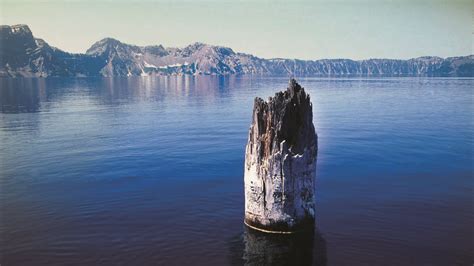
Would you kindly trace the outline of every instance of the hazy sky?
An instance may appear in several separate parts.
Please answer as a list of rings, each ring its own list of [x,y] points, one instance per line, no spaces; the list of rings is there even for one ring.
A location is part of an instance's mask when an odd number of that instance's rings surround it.
[[[236,51],[249,53],[266,58],[280,57],[305,59],[342,58],[362,59],[371,58],[408,58],[434,54],[443,57],[473,54],[474,0],[427,1],[423,0],[373,1],[294,1],[153,1],[149,0],[135,1],[88,1],[0,0],[0,24],[28,24],[36,37],[45,39],[49,44],[70,52],[85,52],[94,42],[106,37],[113,37],[127,43],[140,45],[161,44],[167,47],[182,47],[197,41],[231,47]]]

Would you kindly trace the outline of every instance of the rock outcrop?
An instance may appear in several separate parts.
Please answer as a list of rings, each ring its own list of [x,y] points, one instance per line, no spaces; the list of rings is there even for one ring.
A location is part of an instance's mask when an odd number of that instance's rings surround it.
[[[92,45],[85,54],[72,54],[51,46],[45,41],[35,38],[27,25],[15,25],[11,26],[0,26],[0,77],[92,76],[142,76],[165,75],[193,75],[202,74],[206,75],[251,74],[286,76],[290,75],[305,76],[462,76],[474,77],[474,55],[444,58],[436,57],[422,57],[406,60],[380,59],[373,59],[357,61],[346,59],[301,60],[293,59],[264,59],[248,54],[235,52],[230,48],[199,43],[195,43],[182,48],[166,48],[160,45],[144,46],[138,46],[124,43],[112,38],[105,38]]]
[[[255,98],[253,113],[253,119],[250,129],[245,158],[245,222],[248,226],[265,231],[284,232],[290,232],[313,228],[315,213],[314,192],[317,150],[317,135],[314,128],[310,97],[295,80],[291,79],[286,91],[277,93],[266,102],[260,98]]]
[[[11,26],[0,26],[0,77],[44,77],[53,76],[60,77],[83,76],[96,76],[101,68],[102,60],[97,57],[74,54],[67,53],[49,45],[46,41],[34,37],[31,31],[27,25],[15,25]]]

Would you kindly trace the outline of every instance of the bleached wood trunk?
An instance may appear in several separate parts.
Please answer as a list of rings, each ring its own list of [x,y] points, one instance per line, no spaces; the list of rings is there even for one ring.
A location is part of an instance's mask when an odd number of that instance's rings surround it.
[[[249,226],[263,231],[280,232],[292,232],[300,230],[313,228],[315,213],[314,194],[317,148],[317,137],[312,120],[312,106],[309,95],[304,90],[293,78],[287,90],[276,94],[266,102],[260,98],[256,98],[254,103],[253,120],[250,128],[245,157],[245,223]]]

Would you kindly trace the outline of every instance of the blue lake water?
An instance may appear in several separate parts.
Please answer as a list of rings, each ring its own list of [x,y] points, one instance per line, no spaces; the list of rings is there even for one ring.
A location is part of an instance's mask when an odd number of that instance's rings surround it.
[[[317,229],[314,234],[288,237],[262,234],[246,229],[243,224],[243,161],[254,96],[267,97],[286,87],[288,79],[271,77],[227,77],[199,76],[195,77],[161,77],[60,79],[0,79],[0,265],[240,265],[473,265],[473,216],[474,79],[414,78],[302,78],[297,80],[310,93],[313,102],[314,122],[319,138],[316,191]]]

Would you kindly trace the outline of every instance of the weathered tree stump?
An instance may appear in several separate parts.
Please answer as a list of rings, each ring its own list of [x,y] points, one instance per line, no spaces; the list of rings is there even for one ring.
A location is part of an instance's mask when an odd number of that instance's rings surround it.
[[[245,159],[245,225],[263,231],[281,233],[287,233],[314,228],[315,212],[314,193],[317,150],[317,137],[312,120],[312,105],[309,94],[292,78],[286,91],[277,93],[266,102],[260,98],[255,98],[253,113],[253,120],[250,127]]]

